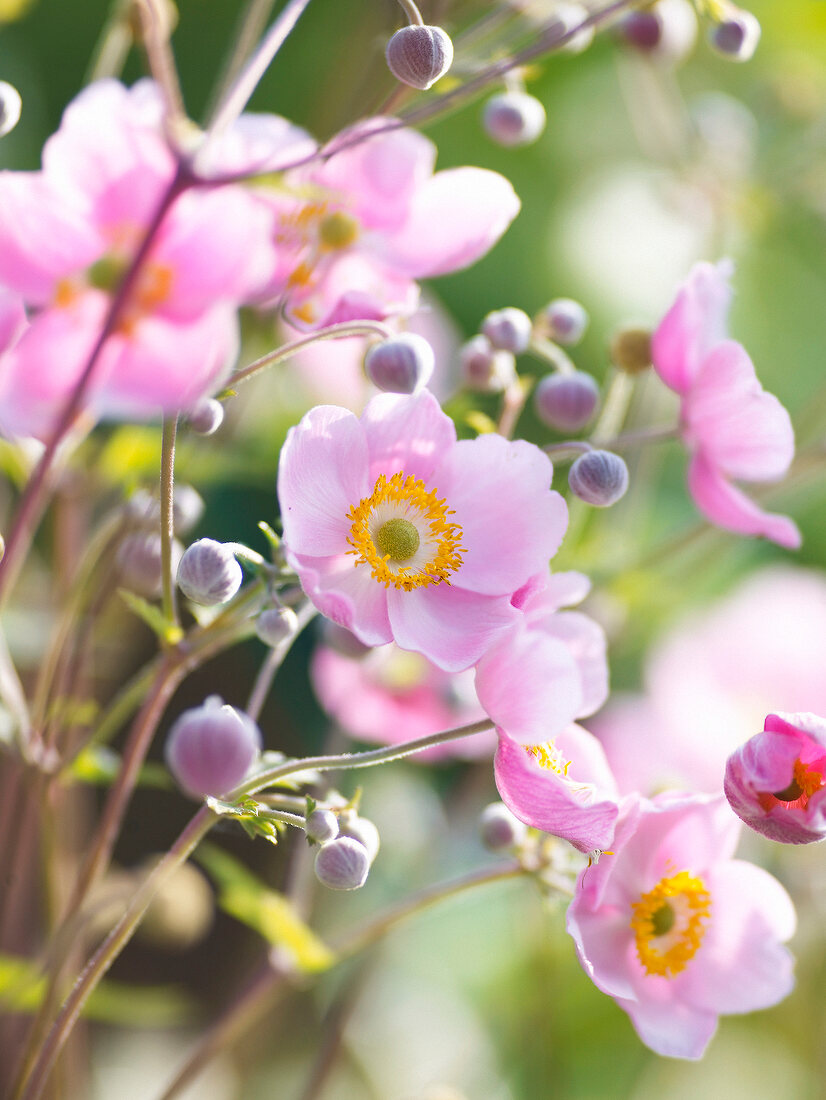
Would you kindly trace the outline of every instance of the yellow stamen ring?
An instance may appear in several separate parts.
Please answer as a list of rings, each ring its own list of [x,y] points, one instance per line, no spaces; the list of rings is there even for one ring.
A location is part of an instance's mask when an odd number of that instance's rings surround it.
[[[540,766],[550,770],[564,778],[568,778],[568,771],[571,765],[571,761],[566,761],[561,753],[556,747],[552,740],[544,743],[532,746],[524,746],[526,752],[533,757]]]
[[[347,552],[356,555],[356,565],[367,564],[378,583],[409,591],[416,588],[449,581],[450,575],[461,567],[464,548],[459,545],[462,535],[462,528],[446,518],[454,513],[438,495],[438,489],[428,491],[423,481],[398,471],[390,478],[380,475],[370,496],[363,499],[347,513],[352,524],[348,542],[353,549]]]
[[[691,876],[687,870],[663,879],[649,892],[642,894],[640,900],[632,905],[631,928],[635,935],[638,958],[648,974],[671,978],[682,971],[700,948],[710,916],[711,898],[701,879]]]

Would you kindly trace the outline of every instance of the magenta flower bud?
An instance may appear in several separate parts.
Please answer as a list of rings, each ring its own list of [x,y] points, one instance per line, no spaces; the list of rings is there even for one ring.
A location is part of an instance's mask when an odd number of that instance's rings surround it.
[[[446,32],[438,26],[413,24],[399,30],[389,39],[385,53],[388,66],[395,77],[403,83],[420,90],[427,90],[450,69],[453,59],[453,44]]]
[[[191,429],[200,435],[209,436],[216,432],[223,422],[225,413],[223,404],[215,398],[204,398],[196,404],[186,417]]]
[[[628,44],[659,59],[676,62],[682,60],[692,49],[696,40],[697,24],[695,12],[689,0],[661,0],[648,10],[631,12],[624,16],[619,25],[620,32]]]
[[[516,354],[520,354],[527,350],[531,340],[533,326],[531,318],[522,310],[513,306],[489,313],[484,319],[481,328],[482,333],[494,348]]]
[[[596,507],[609,507],[618,501],[627,491],[629,480],[628,469],[623,459],[617,455],[603,450],[591,450],[580,456],[572,465],[569,472],[569,485],[575,496]]]
[[[761,26],[756,17],[748,11],[739,11],[733,16],[718,23],[711,29],[709,37],[710,44],[719,52],[731,60],[742,62],[750,60],[754,54],[761,36]]]
[[[0,137],[5,137],[17,124],[21,115],[22,101],[19,92],[8,82],[0,81]]]
[[[380,838],[378,830],[373,822],[360,816],[352,811],[341,816],[339,820],[339,836],[348,837],[360,843],[366,850],[370,864],[376,859],[380,846]]]
[[[643,51],[652,51],[659,45],[662,35],[662,25],[660,19],[654,10],[631,12],[624,16],[619,25],[620,31],[628,43]]]
[[[353,890],[363,886],[367,878],[370,866],[370,860],[365,847],[356,840],[346,836],[334,839],[321,846],[316,856],[314,867],[316,876],[322,884],[332,889],[343,890]]]
[[[377,343],[368,349],[365,359],[365,370],[371,381],[382,391],[403,394],[414,394],[426,386],[434,370],[435,360],[433,349],[426,339],[413,333],[403,333]]]
[[[598,384],[592,375],[577,371],[572,373],[547,375],[540,380],[534,392],[534,403],[536,414],[542,422],[556,430],[567,433],[578,432],[592,419],[598,405],[600,393]]]
[[[261,748],[262,739],[259,729],[249,716],[233,707],[223,704],[219,697],[211,696],[202,706],[185,711],[174,723],[168,735],[165,750],[166,762],[173,776],[182,789],[195,798],[207,796],[219,797],[227,793],[243,780]]]
[[[546,121],[546,112],[541,102],[533,96],[523,92],[512,91],[495,95],[486,102],[483,112],[482,122],[486,133],[494,142],[505,147],[517,147],[535,142],[545,129]]]
[[[480,837],[484,846],[489,850],[495,852],[514,848],[522,842],[527,832],[525,824],[514,816],[512,812],[501,802],[494,802],[485,807],[480,817],[479,824]]]
[[[306,835],[312,840],[318,843],[323,844],[335,839],[339,833],[339,824],[336,815],[329,810],[317,809],[307,816],[305,827]]]
[[[460,351],[460,362],[465,383],[471,389],[482,392],[502,392],[515,378],[515,361],[512,353],[494,349],[486,335],[477,335],[463,345]]]
[[[161,540],[158,533],[129,535],[124,538],[117,552],[116,561],[123,584],[130,589],[145,596],[154,597],[160,594],[162,587],[162,559]]]
[[[793,844],[809,843],[826,838],[826,720],[811,714],[771,714],[766,718],[763,731],[754,736],[731,755],[726,764],[724,791],[733,811],[752,829],[774,841]]]
[[[544,309],[543,315],[552,339],[561,344],[574,345],[580,341],[587,327],[589,318],[587,313],[582,305],[574,300],[565,298],[552,300]]]
[[[205,509],[205,505],[203,499],[194,487],[184,483],[179,483],[175,485],[173,496],[173,521],[176,534],[186,534],[194,528],[203,516]]]
[[[226,602],[234,596],[240,587],[243,579],[242,571],[231,550],[223,544],[205,537],[192,544],[184,553],[177,572],[177,583],[184,594],[194,603],[204,606],[211,606]]]
[[[264,609],[257,617],[255,627],[258,638],[267,645],[274,648],[293,636],[298,631],[298,619],[296,614],[292,609],[285,607]]]

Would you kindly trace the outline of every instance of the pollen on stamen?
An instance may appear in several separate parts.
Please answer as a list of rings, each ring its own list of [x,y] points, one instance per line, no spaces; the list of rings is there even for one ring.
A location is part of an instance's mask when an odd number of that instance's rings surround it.
[[[685,871],[662,879],[652,890],[642,894],[639,901],[633,904],[630,926],[635,935],[638,958],[647,974],[671,978],[684,970],[701,946],[711,914],[711,898],[702,880]]]
[[[428,490],[423,481],[399,471],[388,478],[380,474],[370,496],[363,499],[347,513],[352,526],[347,540],[352,549],[347,552],[356,556],[356,565],[368,564],[373,578],[384,585],[406,591],[443,582],[450,584],[450,576],[461,567],[466,549],[460,545],[462,528],[448,519],[454,513],[438,495],[438,489]]]
[[[568,778],[568,771],[571,765],[571,761],[566,759],[551,740],[537,745],[529,746],[524,746],[526,752],[534,758],[541,767],[546,768],[565,778]]]

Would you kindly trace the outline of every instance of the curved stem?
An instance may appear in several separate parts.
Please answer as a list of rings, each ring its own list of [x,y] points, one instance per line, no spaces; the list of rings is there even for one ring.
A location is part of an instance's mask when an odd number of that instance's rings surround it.
[[[88,998],[131,937],[156,893],[187,858],[218,818],[207,807],[202,807],[193,818],[135,895],[129,907],[79,975],[71,992],[64,1003],[40,1051],[24,1067],[12,1096],[13,1100],[37,1100],[41,1095],[50,1073]]]
[[[398,0],[399,4],[406,16],[410,25],[417,25],[422,26],[424,23],[420,12],[413,0]]]
[[[577,368],[569,356],[558,344],[539,336],[534,336],[531,341],[529,351],[539,358],[548,363],[561,374],[571,374],[576,372]]]
[[[178,615],[173,574],[172,551],[174,536],[174,474],[176,437],[178,420],[177,416],[168,416],[163,419],[160,485],[162,597],[162,607],[165,618],[174,625],[178,626]]]
[[[546,445],[541,448],[548,455],[555,458],[559,461],[565,461],[569,458],[583,454],[593,449],[590,443],[586,441],[572,440]]]
[[[653,443],[672,440],[678,437],[679,427],[675,425],[671,427],[653,427],[625,433],[610,439],[603,441],[601,445],[606,449],[613,451],[645,445]]]
[[[304,348],[318,341],[368,335],[378,335],[385,339],[392,335],[392,331],[383,323],[366,321],[341,322],[318,330],[296,339],[265,355],[232,375],[228,383],[229,389],[247,381],[263,370],[286,360]]]
[[[23,564],[47,499],[54,463],[60,446],[67,436],[82,408],[106,341],[116,330],[141,267],[148,254],[165,216],[178,196],[192,184],[193,178],[186,167],[179,165],[175,175],[162,196],[141,242],[111,302],[107,316],[80,377],[59,418],[56,426],[22,495],[6,545],[5,555],[0,563],[0,606],[7,597]]]
[[[254,721],[258,720],[275,676],[297,637],[316,614],[314,606],[307,601],[297,612],[298,624],[296,631],[268,653],[258,673],[246,707],[246,712]]]
[[[348,753],[337,755],[312,757],[288,761],[252,776],[226,796],[226,801],[235,802],[266,787],[281,779],[299,772],[352,769],[377,765],[400,759],[436,745],[493,729],[495,724],[488,719],[483,719],[474,723],[383,748],[359,753]]]

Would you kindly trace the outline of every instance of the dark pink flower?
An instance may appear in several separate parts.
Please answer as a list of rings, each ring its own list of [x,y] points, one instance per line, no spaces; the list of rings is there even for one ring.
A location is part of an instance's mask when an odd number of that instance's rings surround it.
[[[754,736],[731,755],[726,764],[724,790],[732,809],[751,828],[773,840],[785,843],[808,843],[826,838],[826,720],[811,714],[770,714],[765,720],[764,731]]]
[[[680,396],[681,433],[691,456],[688,474],[689,489],[699,510],[715,525],[746,535],[761,535],[791,550],[800,546],[800,533],[790,518],[765,512],[733,485],[733,481],[777,481],[785,475],[794,455],[794,438],[790,418],[778,399],[762,390],[749,356],[740,344],[726,338],[726,320],[731,297],[731,264],[696,264],[652,338],[653,363],[661,379]]]

